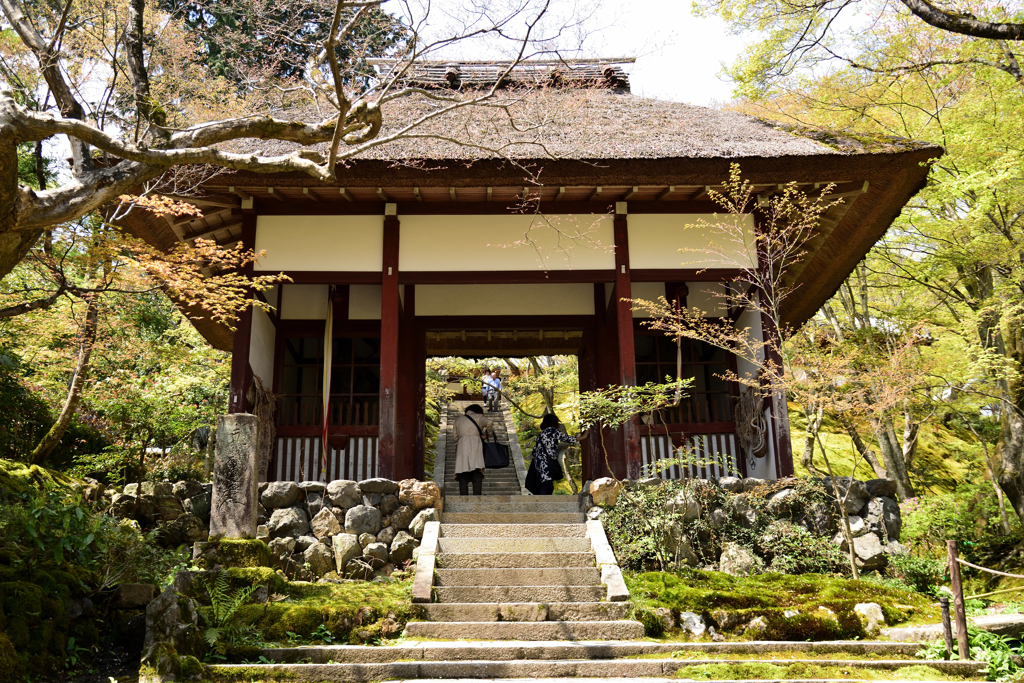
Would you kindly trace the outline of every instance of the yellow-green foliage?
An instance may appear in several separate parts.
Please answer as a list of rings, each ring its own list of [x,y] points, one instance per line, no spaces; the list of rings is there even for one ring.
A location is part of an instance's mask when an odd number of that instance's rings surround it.
[[[968,472],[984,468],[982,448],[969,432],[944,426],[937,420],[922,425],[913,466],[912,479],[916,478],[914,473],[927,473],[927,483],[934,492],[950,492],[959,483],[969,480]],[[823,422],[820,436],[836,476],[850,476],[852,467],[857,455],[851,439],[840,424],[826,417]],[[809,476],[801,460],[806,438],[806,418],[797,404],[792,403],[788,406],[796,476]],[[860,458],[855,476],[862,481],[876,477],[867,462]],[[873,435],[864,428],[860,435],[868,445],[877,451]],[[814,464],[820,470],[825,472],[825,465],[816,443]]]
[[[274,569],[267,567],[233,567],[226,570],[227,575],[232,589],[236,590],[250,586],[266,585],[272,593],[282,594],[288,591],[288,581],[279,574]]]
[[[880,604],[888,624],[892,625],[924,617],[937,618],[936,609],[923,595],[874,582],[852,580],[817,574],[790,575],[782,574],[761,574],[749,577],[735,577],[719,572],[685,570],[679,574],[652,572],[625,575],[627,585],[642,617],[646,609],[667,607],[677,616],[682,612],[695,612],[715,624],[719,630],[729,631],[759,616],[767,622],[767,629],[757,634],[760,640],[825,640],[857,638],[867,636],[853,608],[859,602],[874,602]],[[788,618],[783,615],[786,610],[796,610],[800,614]],[[831,616],[818,608],[826,608],[835,615]]]
[[[12,460],[0,459],[0,494],[23,494],[44,489],[54,490],[75,488],[76,482],[73,478],[56,471]]]

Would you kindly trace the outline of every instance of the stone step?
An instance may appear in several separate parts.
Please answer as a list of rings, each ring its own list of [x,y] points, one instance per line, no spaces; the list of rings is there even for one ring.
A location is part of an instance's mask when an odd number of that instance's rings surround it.
[[[428,679],[573,678],[639,678],[673,676],[686,677],[686,669],[711,664],[738,665],[758,660],[714,660],[628,659],[624,660],[528,660],[506,661],[481,660],[459,661],[414,661],[375,663],[215,665],[210,667],[214,679],[220,681],[304,681],[322,683],[332,683],[392,680]],[[938,674],[967,678],[977,678],[986,664],[981,662],[908,661],[828,660],[803,660],[804,664],[842,668],[858,668],[879,671],[896,671],[912,666],[928,666]],[[517,624],[536,628],[544,624]]]
[[[454,524],[570,524],[574,523],[581,524],[586,521],[585,515],[579,512],[565,513],[533,512],[452,512],[445,510],[443,519],[445,523]]]
[[[592,602],[574,603],[444,603],[425,604],[420,607],[428,621],[437,622],[549,621],[612,621],[626,618],[631,608],[631,604],[624,602]]]
[[[915,655],[920,648],[919,643],[897,643],[881,641],[829,641],[817,642],[795,641],[663,642],[637,641],[475,641],[471,642],[445,641],[405,641],[393,646],[317,645],[264,649],[259,654],[274,662],[289,663],[304,661],[315,663],[389,662],[398,661],[432,661],[553,659],[609,659],[642,655],[669,655],[676,651],[717,656],[732,655],[779,655],[802,653],[821,657],[830,655],[894,657]],[[564,604],[570,608],[606,607],[625,608],[626,603],[552,603],[548,609]],[[422,607],[445,609],[449,607],[493,609],[494,605],[451,605],[433,604]]]
[[[480,501],[475,500],[470,496],[453,496],[446,497],[444,510],[448,512],[469,513],[475,512],[490,513],[532,513],[536,512],[555,513],[574,513],[579,512],[579,505],[575,498],[566,496],[567,500],[560,500],[561,497],[535,496],[517,496],[508,502]]]
[[[540,538],[506,538],[442,537],[438,540],[440,553],[576,553],[592,551],[591,541],[587,538],[575,537]]]
[[[474,622],[409,622],[405,632],[407,638],[515,640],[581,640],[612,639],[623,640],[640,639],[644,637],[643,625],[638,621],[588,621],[572,622],[568,621],[518,622],[514,621]]]
[[[586,526],[582,524],[533,524],[529,525],[509,524],[450,524],[442,522],[440,526],[440,536],[452,538],[525,538],[529,537],[534,538],[542,537],[549,538],[583,538],[586,534]]]
[[[595,567],[549,567],[547,568],[480,568],[458,569],[435,569],[435,586],[517,586],[521,585],[540,586],[600,586],[600,570]]]
[[[605,600],[607,594],[606,587],[602,585],[570,586],[524,586],[434,586],[433,590],[438,602],[447,603],[569,602],[600,602]]]
[[[548,552],[480,553],[469,552],[465,553],[449,553],[443,552],[436,555],[436,567],[447,569],[490,568],[534,568],[557,567],[595,567],[595,556],[593,552],[580,552],[570,553]]]

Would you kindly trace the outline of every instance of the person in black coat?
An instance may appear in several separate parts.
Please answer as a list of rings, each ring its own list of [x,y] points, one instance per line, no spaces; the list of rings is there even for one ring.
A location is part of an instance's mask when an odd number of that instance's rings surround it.
[[[586,431],[577,438],[562,432],[560,428],[561,424],[559,418],[553,414],[545,414],[540,425],[541,432],[536,441],[532,454],[532,460],[526,478],[526,488],[535,495],[552,495],[554,486],[554,481],[562,478],[561,467],[558,461],[558,446],[559,442],[575,444],[587,437]]]

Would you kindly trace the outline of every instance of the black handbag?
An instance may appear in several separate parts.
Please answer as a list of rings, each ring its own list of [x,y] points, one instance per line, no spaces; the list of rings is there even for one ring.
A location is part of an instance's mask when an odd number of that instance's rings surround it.
[[[483,443],[483,455],[486,469],[498,469],[510,466],[510,449],[508,445],[502,444],[495,441],[487,441],[484,437],[482,430],[477,422],[472,418],[468,417],[477,428]]]

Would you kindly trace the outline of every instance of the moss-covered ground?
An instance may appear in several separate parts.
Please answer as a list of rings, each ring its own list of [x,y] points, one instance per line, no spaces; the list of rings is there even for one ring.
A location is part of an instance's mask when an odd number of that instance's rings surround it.
[[[744,626],[757,617],[763,617],[767,628],[745,635],[761,640],[806,641],[857,639],[869,636],[853,608],[859,602],[874,602],[880,605],[888,625],[931,622],[939,619],[938,607],[920,594],[870,581],[856,581],[833,576],[810,574],[801,575],[761,574],[748,577],[734,577],[723,573],[695,570],[684,570],[677,574],[664,572],[626,573],[625,578],[636,607],[637,618],[646,623],[654,618],[651,609],[668,607],[676,617],[683,612],[695,612],[721,632],[739,634]],[[656,633],[657,629],[648,628],[648,633]]]
[[[337,583],[314,584],[302,582],[288,582],[268,568],[235,568],[227,570],[233,590],[252,585],[266,585],[270,588],[267,601],[243,605],[234,613],[233,622],[241,627],[245,637],[229,644],[224,651],[230,661],[252,661],[258,658],[260,647],[308,644],[382,644],[401,635],[407,622],[415,617],[417,613],[411,601],[412,576],[401,575],[386,582],[370,582],[348,581]],[[208,598],[200,597],[200,613],[208,617],[211,609]]]
[[[925,665],[910,666],[894,670],[877,670],[853,667],[828,666],[807,663],[775,664],[760,662],[749,663],[711,664],[688,667],[676,673],[676,678],[696,680],[776,680],[799,679],[847,679],[899,681],[964,680],[944,673]]]

